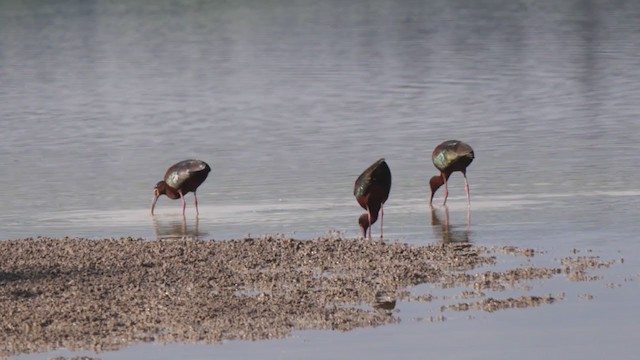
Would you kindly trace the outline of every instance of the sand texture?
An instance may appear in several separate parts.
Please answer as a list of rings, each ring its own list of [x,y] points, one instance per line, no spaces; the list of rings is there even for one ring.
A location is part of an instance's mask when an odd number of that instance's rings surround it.
[[[533,294],[515,298],[496,299],[485,295],[485,291],[516,287],[526,280],[566,276],[576,281],[594,280],[585,275],[588,269],[611,265],[598,259],[576,256],[565,258],[552,268],[526,266],[500,271],[489,270],[496,265],[496,254],[521,257],[524,263],[537,252],[532,249],[503,248],[492,249],[466,244],[447,244],[420,246],[329,236],[313,240],[298,240],[280,237],[218,241],[118,239],[93,240],[74,238],[41,238],[0,241],[0,356],[59,349],[102,351],[116,349],[134,343],[154,341],[166,342],[213,343],[228,339],[254,340],[285,337],[295,329],[329,329],[346,331],[357,327],[376,326],[399,321],[396,301],[431,301],[438,293],[414,294],[409,291],[412,285],[428,283],[437,288],[461,287],[465,289],[457,302],[441,310],[462,311],[473,309],[490,311],[548,304],[563,298],[546,294]]]

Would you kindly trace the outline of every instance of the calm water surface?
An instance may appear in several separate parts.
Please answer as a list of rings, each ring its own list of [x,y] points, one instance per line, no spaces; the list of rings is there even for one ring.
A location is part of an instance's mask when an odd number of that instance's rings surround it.
[[[4,1],[0,2],[0,219],[0,240],[35,236],[140,237],[149,238],[183,236],[222,239],[279,232],[303,238],[317,237],[332,229],[355,237],[360,210],[351,193],[356,176],[379,157],[386,157],[393,174],[393,188],[385,210],[385,234],[392,240],[423,244],[454,240],[484,245],[515,245],[548,251],[538,262],[551,265],[575,248],[609,259],[624,258],[625,262],[601,273],[603,281],[578,284],[561,279],[531,284],[537,294],[567,292],[564,302],[533,309],[473,314],[475,321],[466,321],[467,314],[452,314],[448,322],[434,323],[415,320],[439,313],[433,303],[400,303],[401,324],[344,333],[306,331],[284,341],[232,342],[221,346],[185,345],[139,345],[99,356],[105,359],[244,357],[291,358],[415,357],[427,350],[436,357],[473,358],[519,357],[631,358],[638,339],[639,261],[640,135],[640,2],[632,1],[303,1]],[[472,195],[471,223],[468,229],[462,177],[454,174],[450,184],[449,228],[443,228],[445,209],[440,207],[432,215],[427,206],[428,177],[436,174],[429,155],[437,143],[455,137],[473,145],[477,157],[469,169]],[[199,191],[200,217],[196,218],[190,194],[186,222],[182,220],[180,202],[161,198],[155,219],[149,215],[153,187],[172,163],[188,158],[205,159],[214,169]],[[595,295],[592,301],[579,301],[581,294]]]

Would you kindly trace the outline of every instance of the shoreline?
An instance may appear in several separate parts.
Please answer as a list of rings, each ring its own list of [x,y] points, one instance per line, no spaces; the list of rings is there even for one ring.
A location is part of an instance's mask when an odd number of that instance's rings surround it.
[[[457,287],[464,289],[454,302],[439,311],[490,311],[537,306],[563,300],[562,295],[528,293],[519,297],[494,298],[486,295],[485,291],[501,291],[522,286],[524,281],[565,276],[574,281],[595,281],[586,271],[611,265],[616,262],[575,255],[564,258],[553,267],[519,266],[500,271],[494,269],[501,254],[531,259],[538,251],[509,246],[490,248],[463,243],[418,246],[401,243],[346,239],[337,235],[309,240],[298,240],[285,237],[269,237],[211,241],[186,239],[154,240],[128,238],[99,240],[78,238],[36,238],[0,241],[0,356],[49,351],[57,349],[102,351],[115,350],[131,344],[146,342],[217,343],[225,340],[261,340],[287,337],[293,330],[322,329],[343,331],[400,322],[396,301],[415,301],[428,302],[441,297],[437,289]],[[435,289],[427,294],[411,294],[411,287],[430,283]]]

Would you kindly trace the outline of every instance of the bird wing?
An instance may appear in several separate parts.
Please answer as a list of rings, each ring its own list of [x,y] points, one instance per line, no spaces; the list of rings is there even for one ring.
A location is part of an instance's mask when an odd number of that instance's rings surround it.
[[[196,160],[186,160],[178,163],[174,165],[168,169],[165,175],[165,182],[171,187],[175,189],[180,188],[183,183],[190,178],[191,174],[197,173],[202,171],[206,169],[208,165],[202,161]]]
[[[357,179],[354,185],[354,196],[358,197],[362,196],[366,196],[369,192],[372,185],[378,182],[388,182],[390,187],[391,180],[391,176],[389,168],[384,159],[380,159],[375,163],[365,170]]]
[[[354,187],[354,196],[358,197],[365,196],[367,194],[372,182],[372,178],[368,177],[367,178],[363,177],[363,173],[356,181]]]
[[[454,164],[458,160],[465,157],[469,157],[473,160],[473,149],[465,143],[455,140],[450,140],[439,145],[434,151],[432,155],[433,164],[440,170],[443,171]]]
[[[458,153],[451,149],[444,148],[437,152],[433,158],[433,162],[436,167],[441,170],[445,169],[449,166],[459,157]]]

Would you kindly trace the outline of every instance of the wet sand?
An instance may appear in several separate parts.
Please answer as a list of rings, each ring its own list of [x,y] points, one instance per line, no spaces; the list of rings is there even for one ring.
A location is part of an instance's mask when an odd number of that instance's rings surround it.
[[[117,349],[129,344],[154,341],[165,342],[212,343],[234,339],[256,340],[286,337],[292,330],[313,329],[349,330],[359,327],[377,326],[400,321],[394,310],[397,300],[427,302],[438,297],[438,293],[414,294],[409,291],[412,285],[433,284],[433,289],[458,287],[465,288],[455,302],[440,310],[463,311],[474,309],[486,311],[537,306],[562,300],[562,295],[535,294],[514,298],[495,298],[486,296],[485,291],[525,286],[523,281],[564,276],[573,281],[590,281],[598,279],[589,275],[587,270],[610,266],[613,262],[574,254],[558,261],[557,268],[523,266],[501,271],[492,271],[500,253],[528,259],[536,256],[536,250],[510,247],[486,248],[465,243],[413,246],[400,243],[346,239],[337,234],[313,240],[298,240],[281,237],[217,241],[179,240],[150,241],[130,238],[95,240],[72,238],[41,238],[0,241],[0,356],[49,351],[58,349],[103,351]]]

